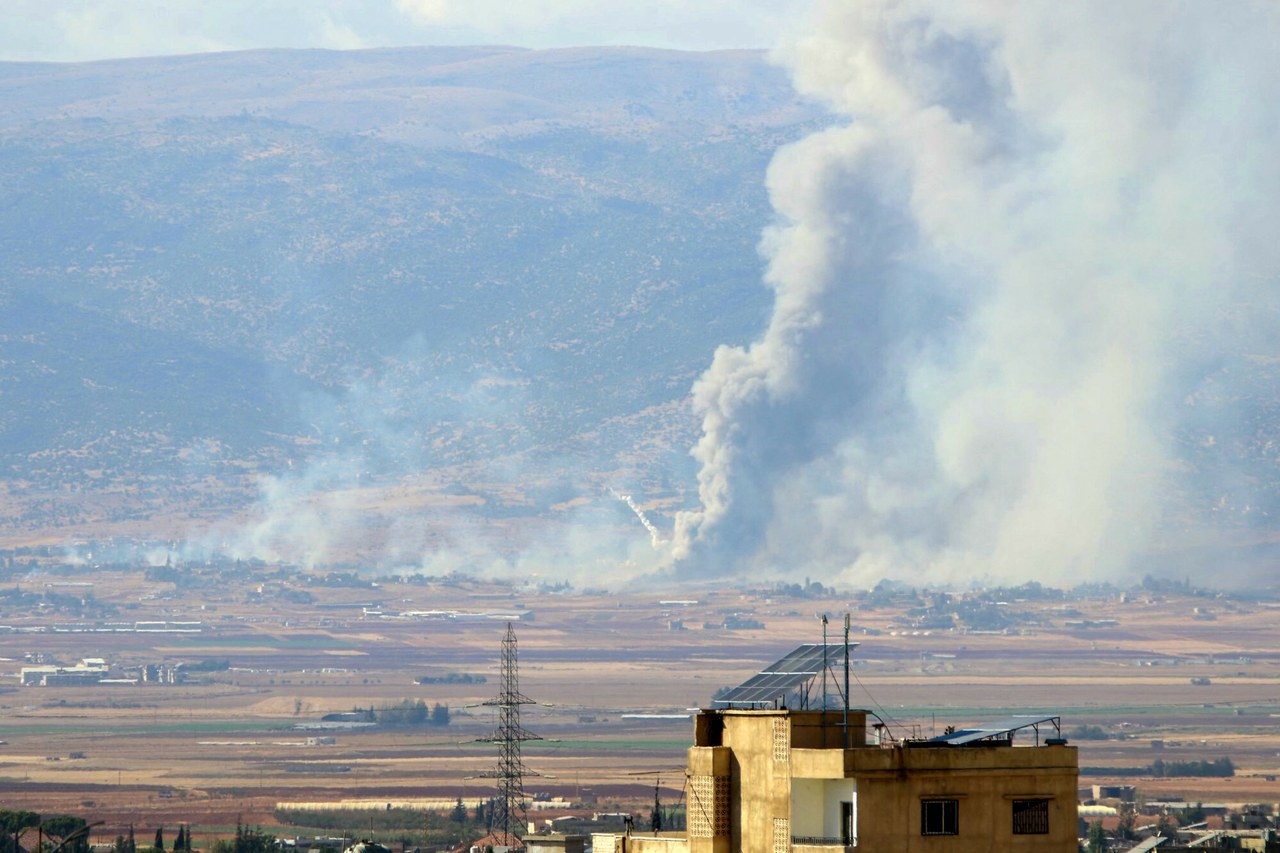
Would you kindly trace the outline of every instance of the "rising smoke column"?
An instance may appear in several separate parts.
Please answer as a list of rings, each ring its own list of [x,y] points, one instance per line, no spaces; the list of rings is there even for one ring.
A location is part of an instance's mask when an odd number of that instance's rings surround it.
[[[722,346],[693,390],[704,433],[698,445],[700,509],[677,516],[673,552],[684,574],[804,572],[860,582],[884,576],[934,580],[1035,578],[1071,582],[1121,571],[1148,542],[1159,516],[1192,341],[1202,357],[1211,317],[1277,281],[1278,116],[1280,7],[1273,3],[832,2],[818,10],[816,34],[784,51],[798,87],[849,120],[779,152],[768,185],[781,222],[763,239],[775,309],[764,335],[748,348]]]

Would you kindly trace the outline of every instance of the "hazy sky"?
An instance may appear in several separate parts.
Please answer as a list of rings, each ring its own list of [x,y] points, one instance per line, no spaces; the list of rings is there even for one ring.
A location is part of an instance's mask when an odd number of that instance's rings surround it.
[[[109,58],[275,47],[344,49],[421,44],[506,44],[533,47],[625,44],[696,50],[770,46],[802,24],[811,0],[524,0],[518,4],[503,0],[9,0],[4,5],[5,26],[0,27],[0,60],[76,61]]]

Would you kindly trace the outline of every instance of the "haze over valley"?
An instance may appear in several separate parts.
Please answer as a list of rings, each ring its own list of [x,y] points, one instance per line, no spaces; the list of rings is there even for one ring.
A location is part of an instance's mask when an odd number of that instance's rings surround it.
[[[193,539],[246,556],[438,564],[437,548],[459,550],[458,566],[485,570],[492,537],[513,537],[508,560],[525,540],[554,541],[580,512],[608,528],[614,557],[649,539],[611,487],[672,508],[689,500],[696,423],[687,405],[689,387],[720,341],[747,341],[769,310],[754,245],[769,216],[762,175],[773,150],[822,121],[760,53],[687,54],[633,50],[424,49],[354,53],[264,52],[62,66],[7,65],[6,177],[3,446],[11,538],[124,532]]]

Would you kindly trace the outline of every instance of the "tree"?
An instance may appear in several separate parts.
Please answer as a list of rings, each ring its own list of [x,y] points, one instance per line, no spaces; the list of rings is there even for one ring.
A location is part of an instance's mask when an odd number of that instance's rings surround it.
[[[388,706],[378,710],[376,716],[376,721],[383,725],[392,726],[416,726],[425,724],[429,721],[430,712],[424,700],[413,701],[406,699],[396,705]]]
[[[238,817],[237,821],[235,835],[233,840],[220,839],[214,843],[210,849],[212,853],[274,853],[276,840],[275,836],[263,832],[259,829],[246,827]]]
[[[0,853],[14,853],[18,850],[21,837],[26,831],[39,825],[41,818],[39,814],[32,811],[0,809],[0,829],[4,834],[0,842]]]
[[[49,818],[44,821],[40,825],[46,836],[57,840],[58,844],[63,845],[63,850],[67,853],[89,853],[89,844],[85,830],[87,826],[86,821],[82,818],[69,815],[62,815]]]
[[[447,726],[450,721],[450,713],[448,705],[437,703],[432,706],[430,721],[433,726]]]
[[[467,818],[467,812],[465,806],[461,797],[458,797],[455,805],[451,813],[451,819],[458,823],[465,823]]]
[[[153,846],[157,851],[164,851],[163,827],[158,827],[156,831]]]
[[[1070,738],[1074,740],[1105,740],[1109,737],[1105,730],[1101,727],[1096,725],[1080,725],[1070,733]]]
[[[236,852],[237,853],[274,853],[276,844],[276,837],[255,828],[246,831]]]
[[[1104,853],[1108,848],[1107,841],[1107,837],[1102,825],[1101,821],[1095,821],[1089,825],[1088,840],[1088,853]]]
[[[479,825],[485,825],[486,819],[486,806],[485,801],[481,800],[477,802],[474,811],[474,820]]]
[[[133,824],[130,824],[129,829],[129,833],[127,839],[127,853],[136,853],[137,850]]]
[[[1124,840],[1131,840],[1135,839],[1137,835],[1135,827],[1136,821],[1136,811],[1131,807],[1127,807],[1122,813],[1116,830],[1119,837]]]
[[[1177,828],[1177,824],[1168,813],[1162,812],[1159,817],[1156,824],[1156,834],[1163,837],[1170,838],[1176,837]]]

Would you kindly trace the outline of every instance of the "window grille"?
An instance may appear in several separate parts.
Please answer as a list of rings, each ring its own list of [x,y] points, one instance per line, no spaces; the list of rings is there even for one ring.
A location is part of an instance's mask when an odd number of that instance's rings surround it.
[[[958,835],[958,799],[931,799],[921,801],[921,835],[929,836],[946,835]]]
[[[1036,799],[1016,799],[1012,801],[1012,828],[1013,834],[1049,834],[1049,800],[1041,798]]]

